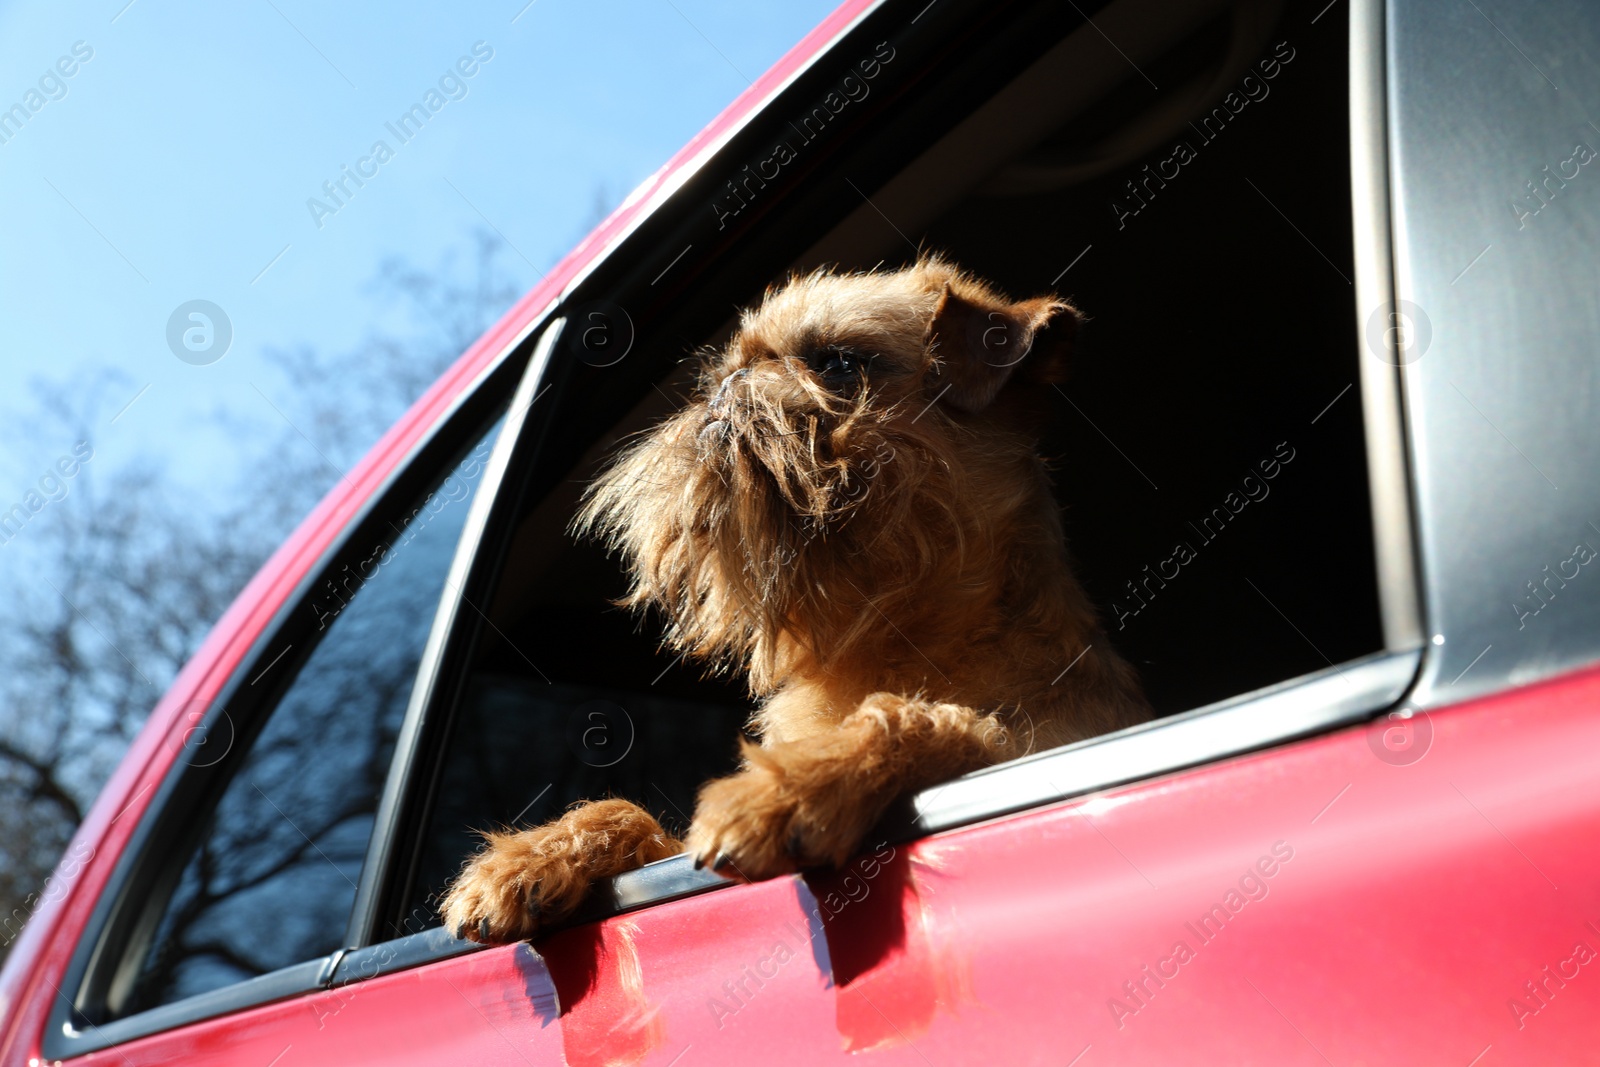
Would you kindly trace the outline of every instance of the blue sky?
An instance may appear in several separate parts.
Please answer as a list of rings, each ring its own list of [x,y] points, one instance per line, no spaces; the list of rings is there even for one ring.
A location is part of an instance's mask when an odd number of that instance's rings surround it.
[[[292,391],[264,352],[303,343],[336,352],[376,329],[403,329],[369,285],[385,256],[431,266],[488,222],[514,246],[501,260],[525,290],[582,235],[600,189],[613,204],[658,166],[833,7],[829,0],[799,0],[753,5],[720,0],[522,0],[408,6],[248,0],[225,4],[155,0],[0,5],[0,109],[35,106],[22,123],[0,127],[0,417],[16,429],[33,404],[28,382],[39,376],[87,390],[97,368],[115,368],[122,377],[104,396],[93,432],[96,470],[145,456],[163,462],[169,478],[201,504],[233,490],[254,444],[248,426],[271,428],[276,415],[264,399]],[[167,323],[176,308],[195,299],[222,307],[233,329],[227,355],[204,366],[182,361],[167,345]],[[0,432],[0,509],[19,498],[73,441]],[[404,144],[387,127],[432,88],[444,105]],[[315,216],[306,201],[332,202],[322,185],[359,166],[370,174],[359,189],[347,179],[336,214]],[[379,139],[393,154],[385,163],[367,157]]]

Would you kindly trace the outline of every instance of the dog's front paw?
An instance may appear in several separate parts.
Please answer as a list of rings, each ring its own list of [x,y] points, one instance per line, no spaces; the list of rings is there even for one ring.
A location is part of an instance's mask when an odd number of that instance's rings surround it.
[[[702,790],[686,844],[697,866],[707,866],[727,877],[752,881],[770,878],[808,867],[841,864],[855,851],[879,813],[871,799],[861,796],[828,760],[806,759],[793,745],[768,750],[752,746],[746,750],[747,767],[739,773],[707,784]]]
[[[840,866],[857,850],[894,797],[1004,759],[1008,751],[1007,733],[997,717],[962,706],[877,692],[865,698],[857,710],[823,735],[766,746],[744,745],[745,770],[703,787],[686,845],[698,865],[708,865],[727,877],[759,880],[813,866]]]
[[[490,944],[510,943],[531,937],[537,931],[540,905],[545,896],[540,884],[544,866],[537,846],[522,839],[541,832],[537,830],[518,834],[486,834],[486,847],[470,860],[445,897],[441,909],[444,925],[454,936]]]
[[[609,800],[582,804],[557,821],[517,833],[485,833],[486,847],[468,862],[440,905],[444,924],[455,936],[491,944],[503,944],[531,938],[542,925],[556,922],[572,914],[584,898],[591,883],[678,853],[682,846],[648,812],[625,800]]]

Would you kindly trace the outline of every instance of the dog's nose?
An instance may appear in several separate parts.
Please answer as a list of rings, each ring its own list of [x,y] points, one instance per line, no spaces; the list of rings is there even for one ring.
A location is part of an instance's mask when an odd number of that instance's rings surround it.
[[[747,377],[749,373],[749,368],[741,368],[724,377],[718,386],[708,405],[711,411],[715,412],[720,411],[727,401],[732,384]]]

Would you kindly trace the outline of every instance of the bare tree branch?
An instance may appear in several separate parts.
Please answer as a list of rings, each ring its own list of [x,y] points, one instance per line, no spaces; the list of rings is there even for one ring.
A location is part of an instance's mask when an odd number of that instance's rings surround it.
[[[465,253],[453,253],[433,270],[392,259],[382,263],[372,290],[388,304],[388,331],[375,331],[346,353],[326,353],[310,345],[269,353],[287,384],[279,402],[294,427],[243,428],[261,444],[230,509],[204,516],[171,494],[158,468],[148,461],[109,467],[97,459],[73,478],[66,499],[30,519],[19,545],[0,545],[10,565],[0,575],[10,621],[0,635],[0,875],[0,917],[24,914],[94,797],[167,687],[244,584],[299,519],[519,293],[500,265],[498,239],[480,232]],[[92,380],[35,384],[35,413],[6,421],[29,441],[88,441],[108,405],[125,397],[130,382],[109,369]],[[237,880],[215,866],[223,857],[201,856],[207,893],[242,893],[307,856],[310,844],[300,843],[266,874]],[[349,816],[336,801],[309,829],[319,847]],[[248,970],[249,956],[202,933],[204,950]],[[384,767],[361,770],[364,785],[381,786]]]

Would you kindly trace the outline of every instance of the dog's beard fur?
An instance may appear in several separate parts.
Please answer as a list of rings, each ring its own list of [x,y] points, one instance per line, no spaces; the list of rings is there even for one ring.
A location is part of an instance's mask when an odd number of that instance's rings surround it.
[[[798,412],[767,391],[753,390],[729,404],[708,424],[705,402],[695,403],[629,449],[593,487],[580,521],[625,554],[634,578],[627,604],[660,606],[668,617],[667,641],[673,648],[717,665],[745,669],[754,694],[770,692],[803,656],[823,666],[853,657],[890,619],[899,618],[937,570],[963,570],[969,548],[982,548],[986,526],[957,509],[969,496],[962,452],[981,449],[983,441],[933,410],[919,415],[906,401],[874,410],[870,381],[854,401],[833,397],[809,382],[795,382],[812,403]]]

